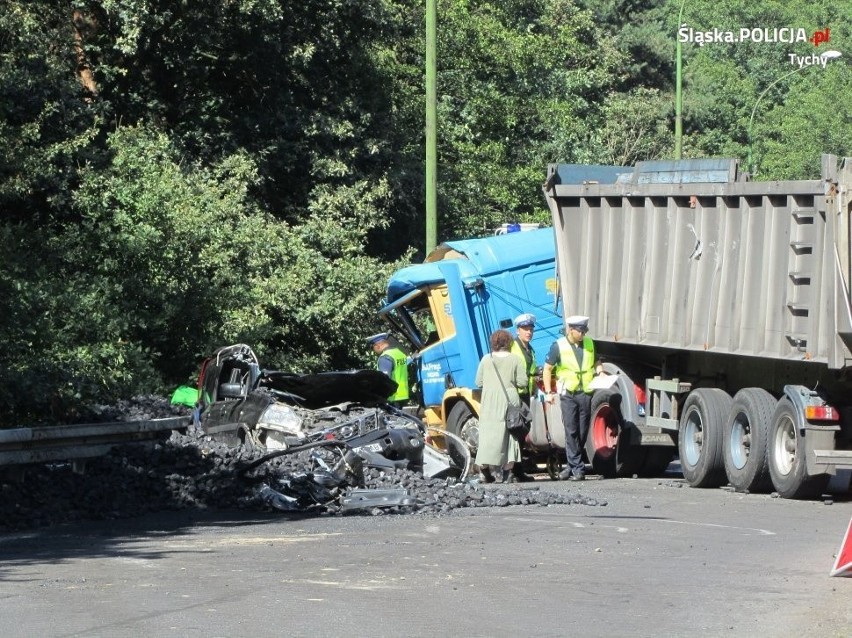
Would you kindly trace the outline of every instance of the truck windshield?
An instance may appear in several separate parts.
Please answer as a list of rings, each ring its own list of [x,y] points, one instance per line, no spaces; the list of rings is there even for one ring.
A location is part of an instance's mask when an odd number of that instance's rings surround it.
[[[381,310],[380,314],[394,328],[409,341],[415,350],[420,350],[429,346],[439,340],[438,328],[430,306],[428,291],[419,290],[415,295],[409,294],[394,303],[390,304]]]
[[[427,347],[438,340],[438,336],[437,327],[430,309],[426,307],[415,310],[412,314],[412,318],[424,347]]]

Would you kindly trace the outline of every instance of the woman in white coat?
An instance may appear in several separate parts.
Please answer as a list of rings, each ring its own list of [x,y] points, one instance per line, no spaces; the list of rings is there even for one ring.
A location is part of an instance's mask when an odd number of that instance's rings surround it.
[[[525,387],[528,381],[527,373],[520,358],[510,353],[513,337],[508,331],[500,329],[493,332],[490,337],[491,352],[481,359],[476,374],[476,385],[482,388],[479,421],[479,442],[475,461],[480,466],[481,478],[485,482],[503,481],[505,468],[512,468],[511,472],[506,472],[506,481],[518,481],[514,468],[520,469],[521,451],[518,442],[509,434],[506,424],[506,416],[509,405],[519,406],[521,402],[518,390]]]

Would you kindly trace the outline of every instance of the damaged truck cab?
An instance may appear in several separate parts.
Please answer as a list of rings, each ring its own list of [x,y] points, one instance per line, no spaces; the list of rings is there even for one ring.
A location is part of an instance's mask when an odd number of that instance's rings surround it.
[[[562,321],[558,316],[554,259],[554,237],[551,229],[546,228],[489,237],[446,242],[435,249],[424,262],[401,269],[393,275],[388,284],[386,304],[378,313],[408,342],[415,370],[415,395],[422,407],[428,424],[459,435],[471,449],[477,448],[480,393],[474,383],[479,359],[489,351],[489,336],[495,329],[502,328],[513,331],[513,317],[526,312],[535,314],[538,321],[532,345],[540,360],[557,335]]]
[[[532,344],[540,368],[551,344],[561,335],[562,323],[555,258],[555,242],[553,228],[529,228],[530,224],[512,224],[519,232],[508,232],[508,225],[495,236],[444,242],[429,254],[424,262],[406,267],[393,274],[387,286],[386,304],[378,313],[409,343],[415,374],[408,375],[416,380],[415,394],[429,424],[460,436],[473,451],[478,443],[479,392],[475,385],[475,376],[479,361],[489,350],[489,336],[499,327],[514,333],[513,320],[519,314],[532,312],[537,318]],[[613,180],[622,168],[594,165],[577,165],[562,173],[563,182],[579,184]]]

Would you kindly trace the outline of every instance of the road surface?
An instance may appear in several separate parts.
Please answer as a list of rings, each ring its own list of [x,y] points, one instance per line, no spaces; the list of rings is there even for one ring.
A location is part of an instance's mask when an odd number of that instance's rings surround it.
[[[830,504],[688,488],[679,477],[659,479],[590,480],[579,484],[543,480],[522,488],[582,492],[607,503],[599,506],[577,505],[457,510],[443,517],[416,515],[294,517],[280,514],[179,512],[109,523],[90,523],[0,537],[0,601],[5,637],[92,636],[201,637],[228,636],[631,636],[848,636],[852,631],[852,578],[828,577],[852,514],[852,499],[837,496]]]

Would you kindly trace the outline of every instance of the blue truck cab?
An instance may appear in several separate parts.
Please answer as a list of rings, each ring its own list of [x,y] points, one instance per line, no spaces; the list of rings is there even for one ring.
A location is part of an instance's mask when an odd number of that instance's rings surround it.
[[[386,304],[379,313],[408,344],[416,379],[415,393],[428,423],[459,435],[475,450],[478,440],[479,389],[475,386],[475,374],[481,357],[489,351],[489,338],[494,329],[503,328],[514,334],[513,318],[522,313],[533,313],[538,320],[532,343],[538,364],[542,366],[547,350],[560,333],[561,323],[555,267],[554,233],[551,227],[474,239],[449,241],[437,247],[422,264],[411,265],[396,272],[388,282]]]

